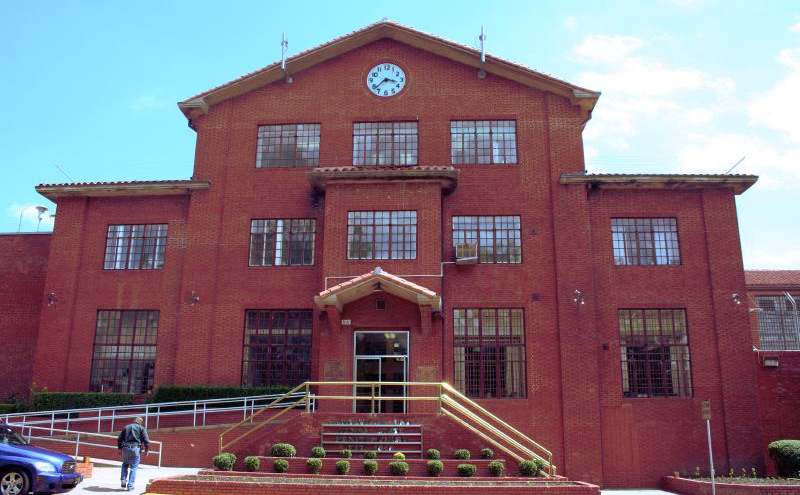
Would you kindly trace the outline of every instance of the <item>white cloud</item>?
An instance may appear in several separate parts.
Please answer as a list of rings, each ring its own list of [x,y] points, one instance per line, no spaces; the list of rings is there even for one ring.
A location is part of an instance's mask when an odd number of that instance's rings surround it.
[[[573,48],[573,54],[579,62],[591,64],[604,63],[624,61],[630,53],[648,44],[640,38],[630,36],[608,35],[597,34],[585,37],[584,40]]]
[[[166,106],[167,102],[155,96],[151,95],[142,95],[136,99],[132,102],[131,107],[134,111],[147,111],[156,110],[162,108]]]
[[[564,24],[567,29],[571,31],[575,31],[577,27],[577,18],[574,16],[570,15],[565,19]]]
[[[36,231],[39,218],[39,213],[35,205],[29,204],[26,205],[17,203],[13,203],[7,207],[7,211],[10,216],[17,221],[21,232],[29,232]],[[53,219],[49,216],[55,212],[48,210],[43,213],[41,217],[41,223],[39,226],[39,231],[44,231],[51,230],[53,225]]]
[[[796,32],[800,33],[800,22],[798,22],[798,23],[794,25],[789,27],[789,31]]]
[[[749,263],[746,263],[745,269],[796,269],[800,264],[800,250],[785,250],[787,251],[773,250],[766,251],[755,249],[750,256],[745,256],[745,260],[753,260]]]
[[[800,101],[797,97],[798,88],[800,88],[800,46],[790,49],[785,49],[780,51],[777,59],[779,63],[790,68],[789,73],[771,88],[765,92],[757,96],[748,106],[751,124],[755,124],[786,133],[791,140],[800,142],[800,126],[797,121],[800,110]]]
[[[706,0],[660,0],[664,3],[668,3],[680,8],[695,10],[701,8],[706,2]]]

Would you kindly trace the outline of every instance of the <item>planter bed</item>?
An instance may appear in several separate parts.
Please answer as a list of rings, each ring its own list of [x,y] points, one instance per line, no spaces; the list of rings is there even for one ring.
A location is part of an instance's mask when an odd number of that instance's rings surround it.
[[[201,470],[196,474],[203,476],[215,476],[269,478],[284,477],[302,479],[358,479],[392,481],[413,480],[439,481],[450,482],[468,481],[490,482],[515,481],[549,483],[569,482],[567,478],[560,476],[535,478],[515,476],[492,477],[482,476],[475,476],[467,478],[455,476],[440,476],[436,477],[426,476],[398,476],[378,474],[369,476],[353,472],[352,467],[349,475],[329,474],[322,473],[318,475],[305,473],[304,474],[236,471]]]
[[[486,493],[489,489],[496,495],[510,494],[555,493],[566,495],[599,495],[599,487],[587,483],[566,481],[553,481],[540,479],[510,478],[445,478],[422,478],[350,476],[309,476],[266,474],[257,475],[238,473],[230,473],[225,475],[213,474],[184,475],[153,480],[147,487],[147,492],[177,495],[213,495],[223,493],[234,493],[238,495],[292,495],[309,493],[337,495],[352,494],[382,494],[389,490],[395,494],[416,494],[420,493],[461,495]]]
[[[723,493],[727,495],[800,495],[800,479],[791,479],[783,478],[779,479],[761,478],[739,478],[717,477],[716,482],[717,493]],[[695,479],[667,476],[662,479],[662,487],[666,490],[687,495],[711,495],[712,487],[710,478],[699,478]]]

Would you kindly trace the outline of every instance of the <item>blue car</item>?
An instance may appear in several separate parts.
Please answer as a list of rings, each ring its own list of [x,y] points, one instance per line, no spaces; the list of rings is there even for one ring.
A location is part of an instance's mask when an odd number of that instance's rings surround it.
[[[53,451],[32,446],[16,431],[9,426],[0,424],[0,495],[26,495],[30,492],[39,493],[59,493],[69,491],[83,480],[83,475],[75,472],[76,464],[72,457]]]

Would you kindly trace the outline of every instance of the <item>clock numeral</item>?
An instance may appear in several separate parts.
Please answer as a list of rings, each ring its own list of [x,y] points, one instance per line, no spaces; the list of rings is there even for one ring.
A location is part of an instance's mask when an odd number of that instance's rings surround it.
[[[372,77],[378,77],[378,72],[372,72]]]
[[[400,88],[400,84],[396,84],[396,86],[395,87],[399,89]]]
[[[396,71],[395,75],[399,77],[400,76],[400,72],[398,71]]]
[[[400,82],[404,82],[404,78],[400,78]]]
[[[372,84],[371,87],[374,91],[377,87],[377,85],[376,84]]]
[[[388,91],[386,90],[384,90],[383,93],[384,96],[387,96],[388,95]]]
[[[387,65],[389,64],[385,65],[384,64],[384,69],[389,70],[391,70],[391,65]]]
[[[391,94],[395,94],[396,92],[394,88],[391,89]]]
[[[373,82],[373,78],[371,77],[367,80],[369,80],[369,82]]]

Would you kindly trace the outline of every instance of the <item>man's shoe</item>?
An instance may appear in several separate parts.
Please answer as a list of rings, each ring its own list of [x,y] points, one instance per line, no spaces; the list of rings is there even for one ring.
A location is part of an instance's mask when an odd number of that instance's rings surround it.
[[[121,482],[121,488],[123,489],[127,489],[127,483],[125,482]]]
[[[131,485],[127,487],[127,491],[133,491],[135,489],[133,485]]]

